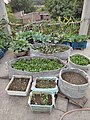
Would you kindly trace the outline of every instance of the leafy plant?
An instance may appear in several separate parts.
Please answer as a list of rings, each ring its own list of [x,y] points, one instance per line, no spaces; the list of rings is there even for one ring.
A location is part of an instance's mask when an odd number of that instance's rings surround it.
[[[71,61],[76,64],[84,66],[85,65],[86,65],[90,64],[90,60],[84,56],[79,54],[74,54],[76,55],[72,55],[70,58]]]
[[[12,7],[13,12],[17,12],[22,11],[24,10],[26,14],[27,13],[35,11],[34,4],[33,6],[33,1],[31,0],[15,0],[17,1],[12,0],[11,2],[10,0],[11,9]]]
[[[52,98],[50,94],[43,94],[45,93],[41,94],[42,93],[38,94],[33,93],[31,100],[31,104],[42,105],[51,105],[52,103]]]
[[[24,51],[28,51],[30,47],[29,43],[27,43],[29,42],[23,39],[17,39],[19,40],[15,39],[10,43],[9,51],[10,50],[11,50],[16,53],[23,52]]]
[[[12,39],[11,35],[10,35],[5,32],[1,30],[0,31],[0,48],[4,49],[2,48],[8,48],[10,44],[10,43],[12,40]]]
[[[31,29],[30,31],[28,31],[16,33],[16,39],[22,39],[26,40],[30,43],[34,43],[33,38],[34,33]]]
[[[48,44],[46,45],[41,45],[37,47],[33,47],[34,50],[38,50],[38,51],[43,53],[46,54],[51,54],[59,52],[63,52],[69,49],[69,47],[67,46],[61,46],[54,44]]]
[[[77,42],[86,41],[89,37],[86,35],[73,35],[70,37],[70,41],[73,42]]]
[[[75,18],[79,18],[80,20],[83,5],[83,0],[45,0],[45,5],[47,9],[50,13],[52,18],[57,19],[58,16],[61,16],[63,20],[64,15],[66,17],[74,16]]]
[[[63,65],[60,61],[51,59],[37,58],[31,58],[33,59],[28,60],[30,59],[20,59],[16,61],[16,62],[12,64],[12,67],[19,70],[33,72],[38,72],[52,70],[59,69],[63,67]]]

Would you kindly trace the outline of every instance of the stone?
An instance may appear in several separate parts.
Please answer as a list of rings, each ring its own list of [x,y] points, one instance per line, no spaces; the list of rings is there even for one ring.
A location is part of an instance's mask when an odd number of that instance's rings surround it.
[[[67,110],[68,104],[68,99],[67,99],[63,97],[58,96],[56,100],[56,104],[55,108],[60,110],[64,112],[68,111]]]

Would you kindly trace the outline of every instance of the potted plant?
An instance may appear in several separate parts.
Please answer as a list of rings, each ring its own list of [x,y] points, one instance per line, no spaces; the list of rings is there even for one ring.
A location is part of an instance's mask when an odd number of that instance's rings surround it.
[[[89,38],[88,37],[87,35],[72,35],[70,39],[71,39],[71,47],[74,49],[85,49],[87,44],[87,41],[85,41]]]
[[[33,36],[35,32],[34,33],[31,29],[30,31],[20,32],[16,34],[16,38],[19,39],[24,39],[28,41],[29,43],[33,44],[34,43]]]
[[[70,35],[68,34],[62,34],[58,37],[60,38],[59,42],[66,45],[71,46]]]
[[[61,70],[59,74],[59,80],[60,78],[59,83],[58,85],[62,93],[69,97],[74,98],[81,98],[85,96],[85,92],[90,83],[90,80],[88,74],[82,70],[74,68],[65,68]]]
[[[56,57],[62,59],[67,59],[70,54],[71,50],[71,47],[66,45],[58,44],[33,44],[30,48],[30,55],[33,56],[51,56]]]
[[[79,68],[87,72],[90,68],[90,59],[84,55],[82,54],[76,54],[78,53],[70,55],[69,59],[68,57],[69,66],[76,68]]]
[[[29,50],[30,46],[28,42],[29,41],[27,41],[24,39],[14,39],[10,44],[9,50],[12,50],[14,53],[16,57],[18,57],[22,56],[27,55],[27,54]]]
[[[3,56],[5,52],[8,50],[10,42],[12,41],[12,37],[8,34],[7,33],[1,30],[0,30],[0,50],[1,52],[0,53],[1,53],[1,56]],[[3,51],[3,52],[2,52]],[[3,54],[2,54],[3,53]]]
[[[62,67],[64,67],[65,64],[59,59],[54,57],[45,57],[47,56],[40,57],[36,57],[38,56],[34,57],[26,56],[27,57],[22,57],[13,59],[7,62],[7,66],[9,71],[9,77],[11,78],[12,75],[17,74],[26,75],[30,75],[35,77],[50,76],[54,76],[58,75],[59,71]]]
[[[12,78],[8,84],[5,90],[6,90],[6,92],[10,95],[23,96],[27,96],[30,90],[30,86],[32,81],[32,77],[30,76],[14,75],[13,74]]]
[[[28,103],[30,107],[33,112],[51,112],[53,108],[54,104],[55,106],[55,101],[54,94],[45,93],[37,92],[31,92],[29,98]]]
[[[31,89],[32,91],[36,91],[37,92],[38,91],[52,93],[57,93],[58,92],[57,81],[58,83],[58,78],[56,77],[38,77],[33,81]]]

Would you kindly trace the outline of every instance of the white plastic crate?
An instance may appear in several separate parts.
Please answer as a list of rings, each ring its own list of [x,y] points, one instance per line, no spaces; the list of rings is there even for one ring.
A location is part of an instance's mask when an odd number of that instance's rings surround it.
[[[53,109],[54,104],[55,106],[55,99],[54,94],[51,94],[52,98],[52,104],[50,105],[43,105],[31,104],[31,100],[33,92],[32,93],[31,91],[30,93],[30,97],[29,95],[28,103],[30,107],[32,112],[51,112]],[[38,94],[39,93],[41,92],[34,92],[34,93]],[[48,94],[47,92],[46,94]]]
[[[31,90],[34,91],[39,91],[43,92],[54,93],[54,94],[58,92],[58,85],[57,87],[58,78],[56,77],[37,77],[32,84]],[[38,88],[34,87],[36,86],[36,83],[37,79],[48,80],[55,80],[56,84],[57,85],[53,88]]]

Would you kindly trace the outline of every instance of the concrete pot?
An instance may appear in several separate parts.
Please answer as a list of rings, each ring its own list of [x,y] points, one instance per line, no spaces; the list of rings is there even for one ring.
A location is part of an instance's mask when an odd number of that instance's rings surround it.
[[[85,96],[85,92],[90,83],[90,80],[88,74],[82,70],[73,68],[65,68],[61,70],[59,74],[59,84],[58,85],[62,93],[63,93],[67,96],[73,98],[83,98],[81,97]],[[62,78],[62,74],[67,72],[72,72],[79,73],[81,75],[86,79],[87,83],[85,84],[78,85],[72,84],[66,81]]]
[[[11,64],[12,65],[13,62],[14,64],[17,60],[25,58],[28,59],[32,58],[34,57],[27,56],[23,57],[21,57],[13,59],[7,62],[6,62],[9,74],[9,78],[11,78],[13,74],[14,75],[24,75],[36,77],[43,77],[48,76],[48,77],[52,76],[56,77],[54,76],[58,76],[59,72],[61,68],[59,69],[47,71],[39,72],[30,72],[19,70],[12,68]],[[61,60],[55,57],[50,57],[42,56],[44,57],[40,56],[42,57],[39,56],[39,58],[45,58],[49,59],[47,58],[52,59],[58,59],[61,63],[65,65]],[[33,56],[35,57],[33,58],[38,58],[38,56]]]
[[[70,55],[72,49],[69,45],[68,48],[69,46],[69,49],[63,52],[59,52],[51,54],[46,54],[42,53],[37,50],[34,50],[31,46],[30,51],[30,56],[33,56],[31,57],[36,56],[49,56],[50,58],[50,56],[59,58],[60,59],[67,59]],[[37,47],[42,45],[42,46],[46,44],[35,44],[32,46],[35,47],[33,46]],[[67,45],[61,44],[57,44],[57,46],[63,46],[63,47],[67,46]],[[46,45],[48,45],[47,43]]]
[[[69,58],[68,56],[68,63],[69,67],[82,69],[83,70],[86,72],[90,69],[90,64],[82,66],[83,65],[78,65],[72,62],[70,59],[71,56],[75,55],[76,54],[72,54],[72,55],[71,54]],[[86,58],[90,60],[88,57],[82,54],[79,54],[85,56]]]

